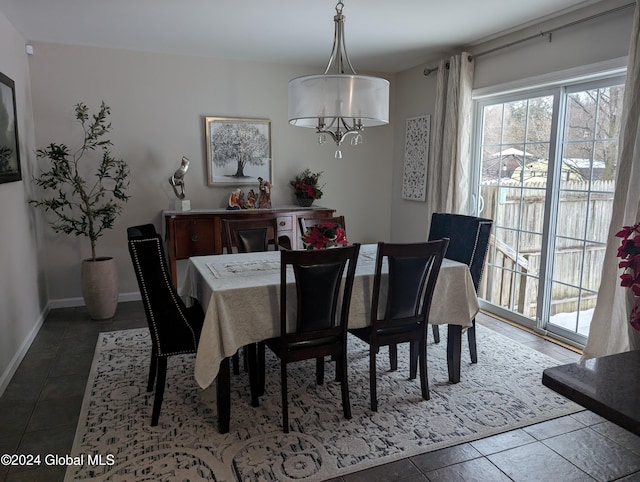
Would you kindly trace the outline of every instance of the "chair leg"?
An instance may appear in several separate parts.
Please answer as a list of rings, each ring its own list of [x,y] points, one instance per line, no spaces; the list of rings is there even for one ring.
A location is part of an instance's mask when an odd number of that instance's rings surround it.
[[[341,381],[341,377],[340,358],[333,355],[331,356],[331,361],[336,363],[335,364],[335,379],[336,383]]]
[[[147,392],[153,391],[156,376],[157,368],[157,355],[156,357],[157,351],[154,345],[152,348],[152,352],[151,356],[149,374],[147,388]]]
[[[258,379],[259,395],[263,396],[265,392],[265,343],[261,342],[257,344],[257,355],[258,365],[260,368],[258,371]]]
[[[418,352],[419,351],[420,377],[421,388],[422,396],[424,400],[429,400],[430,396],[429,389],[427,373],[427,355],[426,340],[426,336],[419,344]]]
[[[238,375],[239,373],[239,355],[237,352],[233,355],[232,360],[232,370],[234,375]]]
[[[392,344],[387,348],[389,349],[390,371],[396,371],[397,369],[397,346],[396,344]]]
[[[370,388],[371,406],[371,410],[377,412],[377,408],[378,404],[377,402],[376,375],[376,355],[377,347],[370,347]]]
[[[468,336],[468,341],[470,353],[471,363],[477,363],[477,355],[476,336],[475,321],[475,317],[472,321],[472,327],[468,328],[467,332]]]
[[[254,343],[249,346],[247,346],[243,347],[243,363],[244,371],[248,373],[249,367],[249,358],[247,349],[248,350],[252,350],[256,348]]]
[[[347,357],[345,351],[337,362],[336,370],[340,370],[341,375],[340,377],[342,396],[343,412],[346,419],[352,419],[348,385],[347,364]]]
[[[413,380],[417,375],[417,367],[418,363],[419,353],[418,354],[419,348],[417,342],[413,341],[410,344],[410,373],[409,378]]]
[[[287,373],[287,367],[286,363],[283,359],[281,362],[281,392],[282,400],[283,422],[283,433],[289,433],[288,401]]]
[[[165,386],[167,365],[167,357],[157,357],[157,376],[156,385],[153,408],[152,411],[152,419],[151,426],[157,426],[159,418],[163,397],[164,390]]]
[[[434,343],[438,344],[440,341],[439,325],[432,325],[432,330],[434,339]]]
[[[316,359],[316,381],[317,385],[323,385],[324,381],[324,357],[319,357],[317,358]]]

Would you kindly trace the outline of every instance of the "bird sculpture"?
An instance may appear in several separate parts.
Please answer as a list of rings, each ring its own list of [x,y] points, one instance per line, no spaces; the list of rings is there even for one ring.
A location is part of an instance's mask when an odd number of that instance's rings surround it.
[[[181,165],[169,179],[169,183],[170,183],[176,195],[179,200],[185,200],[185,192],[184,177],[188,169],[190,163],[189,159],[183,156],[181,161]]]

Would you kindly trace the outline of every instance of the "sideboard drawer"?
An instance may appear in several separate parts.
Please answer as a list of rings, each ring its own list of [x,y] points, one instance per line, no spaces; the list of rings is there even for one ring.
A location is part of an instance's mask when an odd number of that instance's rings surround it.
[[[294,233],[293,229],[294,217],[292,216],[277,216],[277,223],[278,235],[280,246],[290,249],[295,246],[294,241]]]
[[[215,248],[215,223],[213,219],[199,219],[175,219],[176,228],[175,233],[175,248],[176,258],[180,259],[192,256],[205,255],[213,253]]]
[[[291,216],[278,216],[277,219],[278,228],[278,232],[286,231],[290,231],[294,228],[292,228],[293,222],[293,217]]]

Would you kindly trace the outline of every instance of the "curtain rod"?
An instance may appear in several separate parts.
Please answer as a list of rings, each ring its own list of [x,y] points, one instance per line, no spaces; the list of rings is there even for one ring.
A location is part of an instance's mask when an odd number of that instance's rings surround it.
[[[551,43],[552,34],[563,29],[583,23],[603,16],[611,14],[616,12],[637,5],[633,2],[628,4],[616,7],[585,18],[574,21],[546,31],[541,31],[540,33],[523,38],[494,48],[484,51],[474,55],[470,55],[468,59],[470,61],[474,58],[476,58],[493,53],[500,50],[514,46],[527,41],[546,36],[549,35],[549,40]],[[426,77],[439,69],[436,67],[434,68],[428,68],[424,69],[423,73]],[[447,62],[447,69],[449,66]]]

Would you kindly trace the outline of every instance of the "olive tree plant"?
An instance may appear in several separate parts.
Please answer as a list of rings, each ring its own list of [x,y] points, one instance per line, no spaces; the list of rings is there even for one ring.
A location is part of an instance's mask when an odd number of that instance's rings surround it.
[[[117,216],[121,213],[124,204],[129,198],[127,192],[130,172],[126,163],[121,159],[116,159],[110,152],[112,142],[105,137],[111,132],[111,124],[108,120],[110,109],[103,101],[97,114],[90,116],[88,107],[82,102],[75,105],[75,117],[82,127],[84,133],[83,144],[72,152],[65,144],[51,143],[46,148],[35,151],[37,158],[49,160],[49,168],[41,170],[38,176],[34,177],[34,182],[44,190],[43,199],[29,200],[31,204],[41,207],[54,214],[55,219],[49,223],[56,233],[72,234],[89,238],[92,260],[96,261],[96,242],[106,229],[111,229]],[[100,163],[92,166],[90,158],[102,157]],[[95,151],[96,155],[86,156]]]

